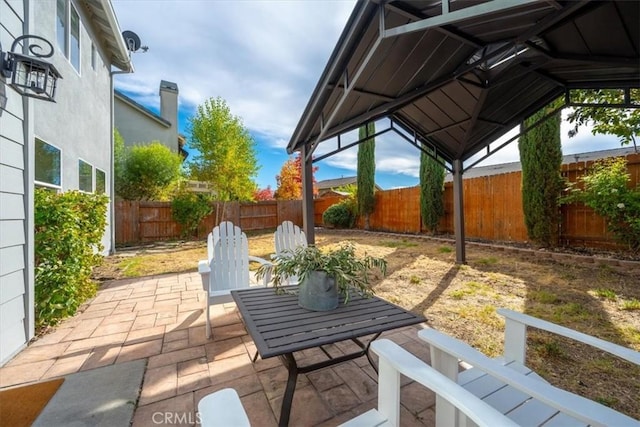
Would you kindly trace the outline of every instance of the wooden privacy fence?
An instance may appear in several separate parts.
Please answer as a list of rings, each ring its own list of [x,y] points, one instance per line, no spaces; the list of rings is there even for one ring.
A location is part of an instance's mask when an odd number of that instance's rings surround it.
[[[521,172],[512,172],[463,180],[465,225],[465,237],[497,241],[527,242],[527,235],[522,206],[521,183]],[[180,226],[172,220],[170,202],[116,202],[116,243],[120,244],[146,241],[175,239],[180,237]],[[219,221],[230,220],[245,230],[275,229],[278,224],[288,219],[302,226],[302,201],[270,201],[254,203],[218,203],[213,214],[205,218],[199,229],[198,237],[203,238]],[[370,219],[370,228],[374,230],[416,234],[425,232],[421,225],[419,187],[404,188],[376,192],[376,208]],[[605,221],[590,209],[580,204],[562,205],[559,235],[562,245],[613,248],[621,248],[607,231]],[[440,223],[439,230],[444,233],[454,234],[452,183],[445,183],[444,200],[445,214]],[[316,226],[323,226],[322,215],[328,207],[342,200],[342,196],[331,196],[314,200],[314,220]],[[594,162],[576,162],[562,166],[562,176],[575,183]],[[634,187],[640,182],[640,153],[627,156],[627,169]],[[363,221],[359,221],[357,227],[363,227]]]
[[[171,202],[125,201],[117,201],[115,205],[116,215],[116,244],[128,244],[142,242],[168,240],[181,238],[181,226],[172,219]],[[220,222],[226,220],[231,221],[245,231],[252,230],[275,229],[282,221],[289,220],[302,225],[302,201],[297,199],[292,201],[267,201],[252,203],[229,202],[225,203],[214,203],[214,209],[212,214],[204,218],[198,229],[197,238],[204,238]]]

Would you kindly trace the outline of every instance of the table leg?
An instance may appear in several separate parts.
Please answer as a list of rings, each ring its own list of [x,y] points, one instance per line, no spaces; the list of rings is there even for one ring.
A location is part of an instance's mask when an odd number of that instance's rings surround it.
[[[280,357],[288,372],[288,379],[282,403],[279,423],[279,427],[288,427],[292,403],[292,402],[297,380],[298,372],[298,367],[293,354],[289,353],[281,356]]]

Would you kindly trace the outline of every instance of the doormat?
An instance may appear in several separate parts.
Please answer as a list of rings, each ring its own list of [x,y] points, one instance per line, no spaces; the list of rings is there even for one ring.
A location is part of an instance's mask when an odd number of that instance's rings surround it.
[[[0,392],[0,426],[25,427],[31,426],[42,410],[53,396],[64,381],[64,378],[8,389]]]

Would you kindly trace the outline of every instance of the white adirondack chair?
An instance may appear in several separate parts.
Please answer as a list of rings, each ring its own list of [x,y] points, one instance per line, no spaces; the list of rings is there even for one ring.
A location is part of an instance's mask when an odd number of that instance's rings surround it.
[[[250,270],[250,261],[268,265],[272,263],[261,258],[249,255],[247,236],[237,227],[228,227],[224,230],[220,227],[220,235],[213,247],[212,256],[209,265],[208,282],[205,289],[207,293],[206,335],[209,339],[211,335],[210,312],[210,305],[217,302],[221,297],[230,295],[230,290],[246,288],[252,286]],[[268,273],[257,286],[267,286],[270,280]]]
[[[198,271],[201,276],[203,288],[206,291],[209,285],[210,262],[213,257],[213,253],[215,244],[219,240],[221,236],[227,237],[225,236],[242,233],[241,232],[240,228],[236,226],[230,221],[223,221],[208,234],[207,239],[207,259],[201,260],[198,263]]]
[[[290,221],[285,221],[278,226],[274,234],[275,252],[275,256],[281,256],[287,252],[285,251],[293,251],[299,247],[307,247],[307,241],[305,233],[296,225]],[[288,284],[293,285],[297,285],[299,281],[297,276],[292,276],[288,278]]]

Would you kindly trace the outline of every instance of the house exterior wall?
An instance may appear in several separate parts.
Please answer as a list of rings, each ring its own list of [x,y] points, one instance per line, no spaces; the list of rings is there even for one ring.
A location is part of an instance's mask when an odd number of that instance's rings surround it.
[[[114,121],[115,125],[125,142],[125,146],[131,146],[139,144],[146,144],[152,141],[158,141],[169,148],[174,152],[178,153],[178,133],[175,125],[168,126],[150,117],[139,109],[132,106],[115,95],[114,100]]]
[[[34,121],[35,137],[61,150],[61,191],[79,190],[79,161],[81,160],[93,166],[93,185],[95,190],[96,178],[96,169],[103,171],[106,177],[106,195],[110,194],[112,153],[111,142],[111,103],[110,68],[104,49],[101,45],[85,9],[81,3],[72,0],[71,2],[80,16],[80,71],[74,68],[56,42],[56,1],[39,1],[34,9],[35,33],[51,41],[55,51],[54,55],[50,60],[64,78],[58,81],[55,103],[43,102],[34,103]],[[104,254],[108,254],[111,248],[111,224],[108,224],[103,238]],[[97,55],[94,68],[92,64],[92,42],[95,47]]]
[[[30,100],[23,98],[5,83],[4,78],[0,76],[0,91],[4,91],[7,97],[6,110],[0,112],[0,367],[21,350],[34,335],[34,312],[33,295],[34,291],[33,268],[33,193],[31,185],[33,181],[33,129],[31,125],[32,108]],[[28,5],[22,0],[0,0],[0,42],[4,50],[9,50],[14,39],[28,32],[32,20],[29,15]]]

